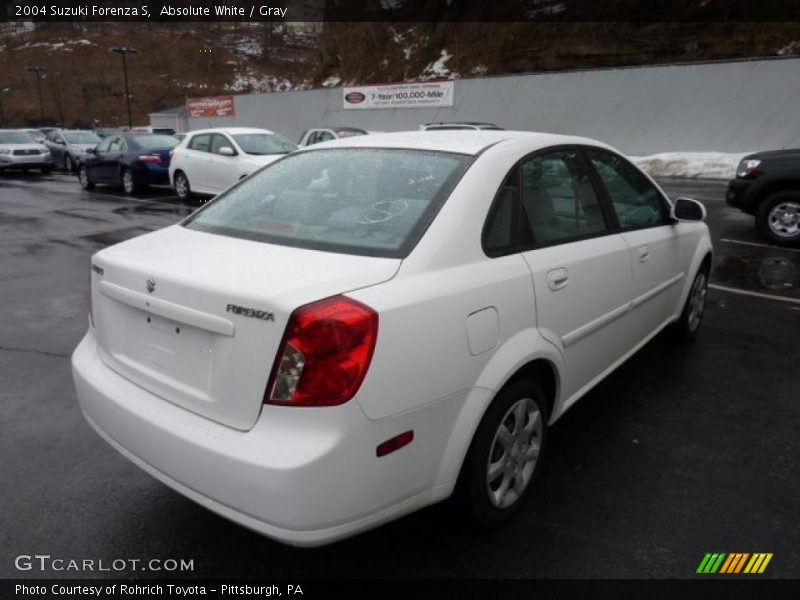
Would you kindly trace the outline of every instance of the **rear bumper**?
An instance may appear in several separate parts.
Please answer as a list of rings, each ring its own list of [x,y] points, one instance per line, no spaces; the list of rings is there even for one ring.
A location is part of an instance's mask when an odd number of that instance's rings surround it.
[[[216,513],[277,540],[294,545],[313,546],[336,541],[395,518],[448,496],[453,484],[433,488],[438,464],[427,453],[444,451],[447,434],[439,443],[425,428],[440,427],[443,420],[430,413],[442,412],[438,402],[429,408],[382,421],[369,421],[354,400],[340,407],[305,409],[265,406],[252,430],[237,431],[178,407],[137,386],[107,367],[98,355],[94,333],[90,330],[72,356],[73,376],[80,405],[88,422],[109,444],[155,478]],[[423,438],[388,456],[377,458],[374,450],[380,442],[411,428]]]
[[[134,168],[133,173],[137,184],[142,185],[169,185],[170,183],[168,167],[151,164],[145,164]]]

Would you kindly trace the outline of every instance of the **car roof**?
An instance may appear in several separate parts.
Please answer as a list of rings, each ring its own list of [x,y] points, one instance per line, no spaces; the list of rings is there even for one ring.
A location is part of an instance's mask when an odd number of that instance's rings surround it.
[[[273,131],[261,128],[243,127],[221,127],[219,128],[210,128],[185,132],[189,135],[194,135],[200,133],[219,133],[238,134],[261,133],[273,134]]]
[[[502,130],[449,130],[432,133],[425,131],[414,131],[390,133],[381,133],[364,136],[351,137],[323,142],[309,147],[308,152],[314,149],[334,147],[415,149],[476,155],[493,145],[513,140],[528,141],[533,149],[555,145],[586,144],[607,147],[604,143],[582,137],[546,133]]]

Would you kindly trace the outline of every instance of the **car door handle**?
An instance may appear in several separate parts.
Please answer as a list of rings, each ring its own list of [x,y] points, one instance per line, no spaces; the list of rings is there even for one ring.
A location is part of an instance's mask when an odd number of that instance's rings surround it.
[[[650,257],[650,250],[648,245],[644,245],[637,248],[639,262],[646,262]]]
[[[546,278],[549,288],[554,291],[564,288],[569,283],[569,271],[565,268],[558,268],[547,272]]]

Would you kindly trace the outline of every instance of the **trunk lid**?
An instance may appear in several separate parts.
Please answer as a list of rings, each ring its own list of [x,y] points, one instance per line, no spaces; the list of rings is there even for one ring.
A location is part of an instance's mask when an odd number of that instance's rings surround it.
[[[396,275],[401,259],[365,257],[302,249],[238,239],[192,230],[177,225],[106,248],[93,256],[92,293],[95,327],[101,359],[105,364],[126,378],[170,402],[236,429],[247,430],[255,424],[262,406],[264,391],[289,318],[295,308],[316,300],[387,281]]]

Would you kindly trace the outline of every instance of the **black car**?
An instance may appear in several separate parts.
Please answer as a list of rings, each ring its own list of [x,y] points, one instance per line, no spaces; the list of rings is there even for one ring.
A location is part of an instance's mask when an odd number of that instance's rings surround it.
[[[726,198],[727,204],[754,216],[757,229],[766,240],[777,244],[796,245],[800,244],[800,149],[783,150],[755,153],[744,157],[737,168],[736,178],[729,182]]]
[[[171,136],[156,134],[126,134],[106,137],[97,146],[82,157],[78,169],[78,176],[81,186],[87,190],[93,189],[96,183],[121,186],[127,194],[132,194],[139,189],[152,184],[160,184],[169,185],[169,173],[170,151],[178,144],[178,140]]]

